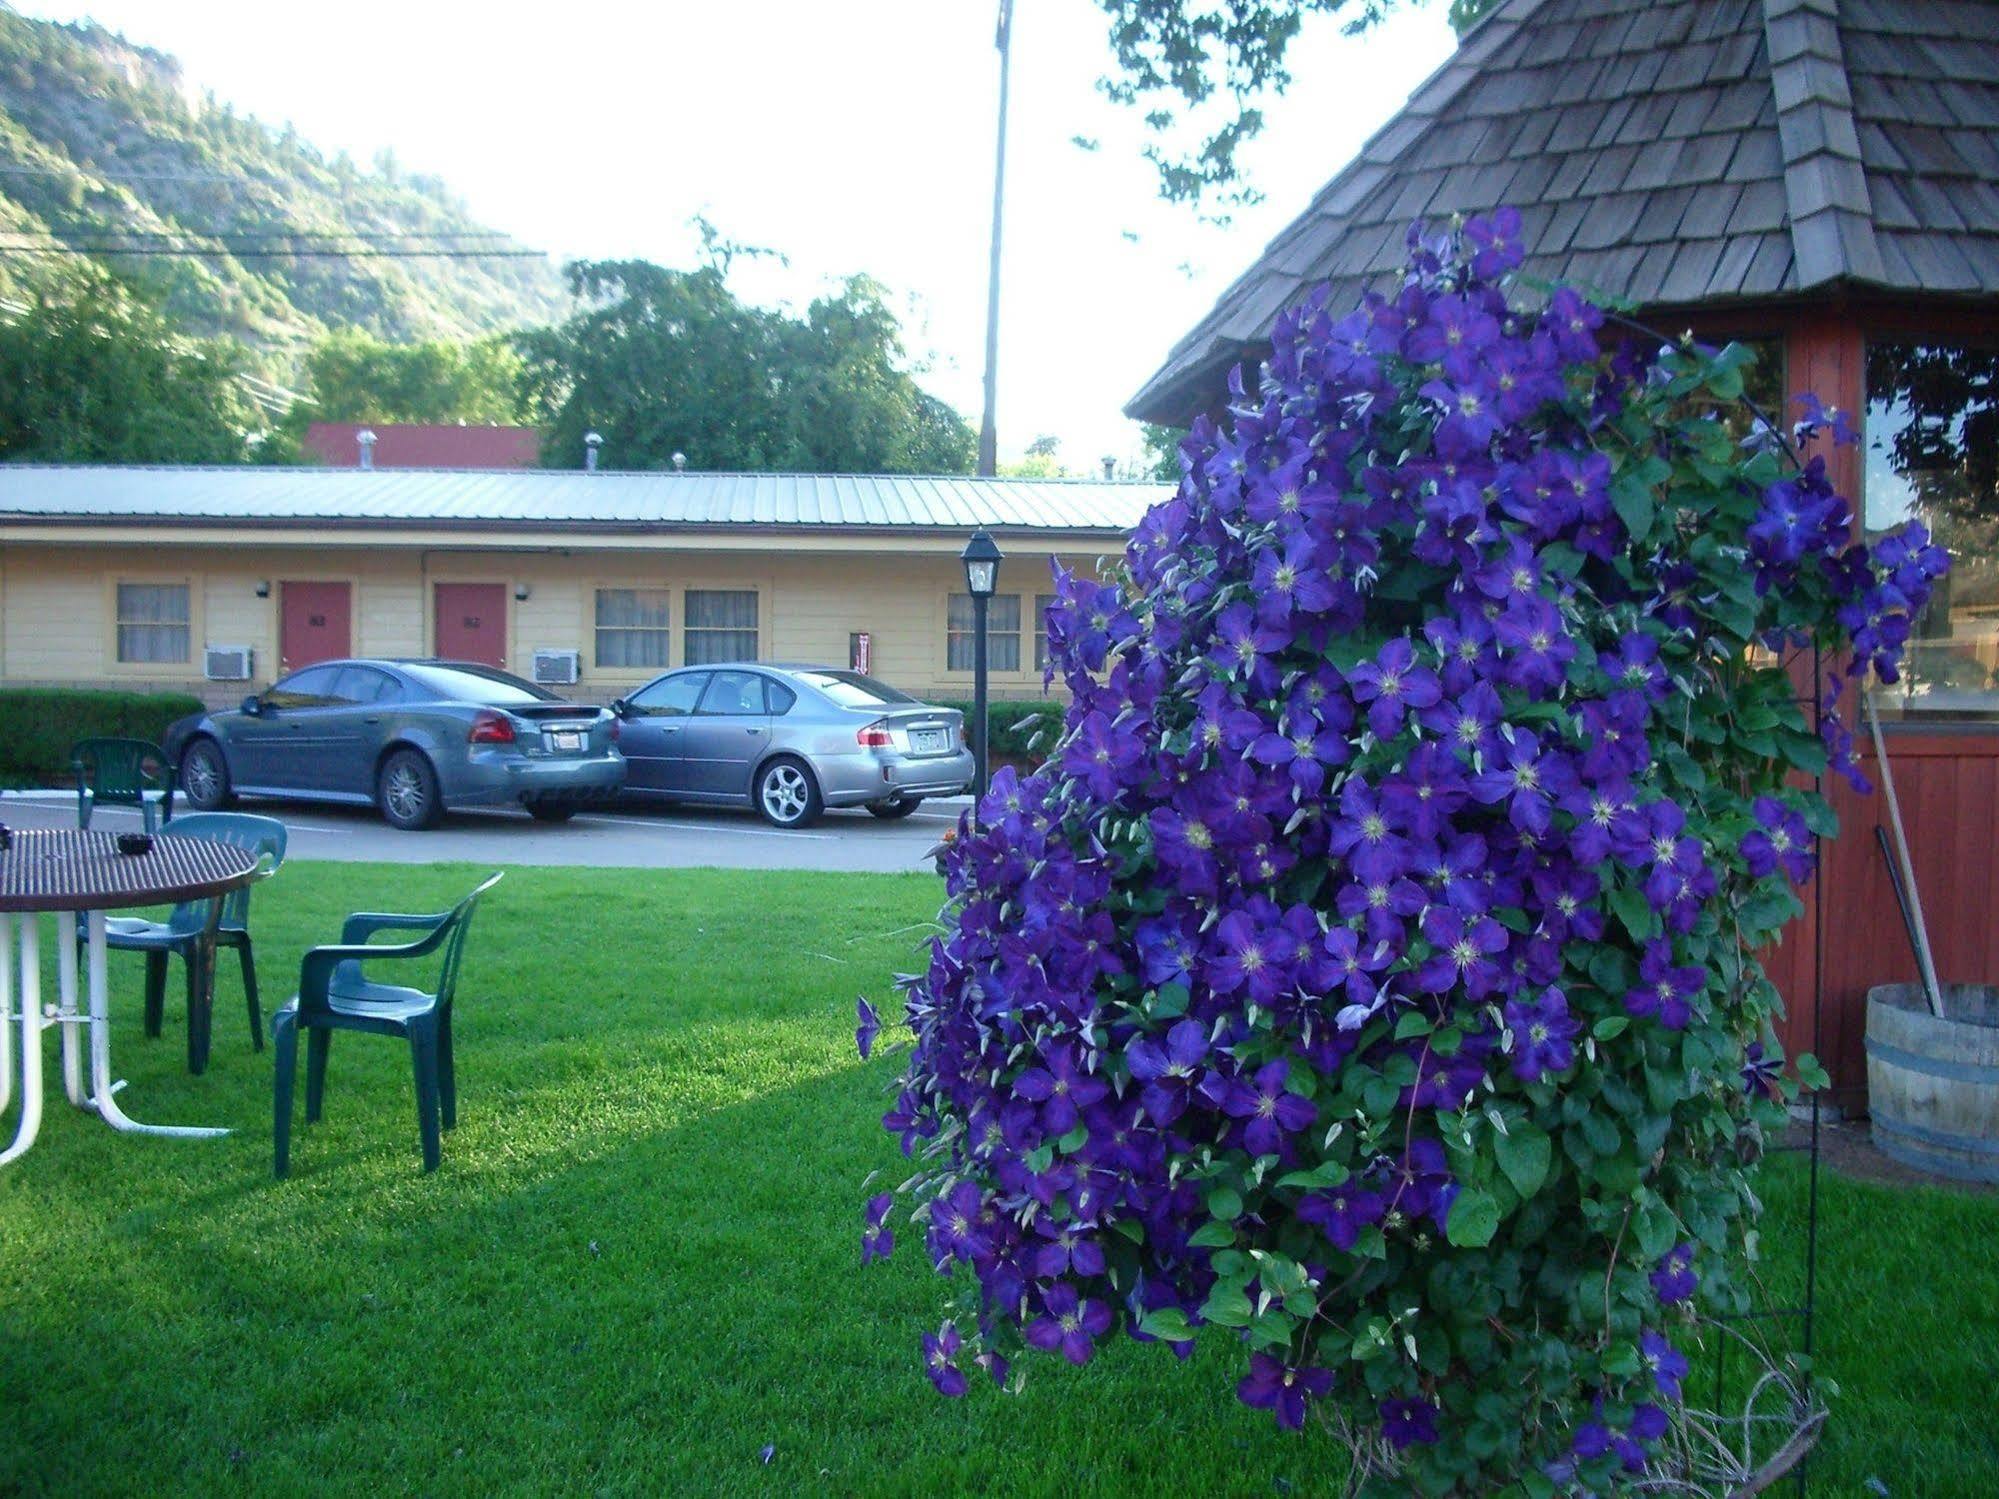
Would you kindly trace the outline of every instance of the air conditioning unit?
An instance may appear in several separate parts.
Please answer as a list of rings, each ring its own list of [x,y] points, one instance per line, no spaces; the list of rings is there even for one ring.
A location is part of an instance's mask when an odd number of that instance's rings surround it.
[[[532,679],[538,685],[573,685],[578,681],[580,670],[580,653],[576,650],[537,649],[533,654]]]
[[[253,671],[253,648],[246,645],[219,646],[209,645],[204,648],[204,677],[211,681],[242,681],[250,679]]]

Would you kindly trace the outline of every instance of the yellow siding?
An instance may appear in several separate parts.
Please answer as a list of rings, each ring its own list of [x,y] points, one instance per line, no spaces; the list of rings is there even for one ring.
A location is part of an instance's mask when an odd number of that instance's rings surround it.
[[[136,546],[10,542],[0,549],[0,681],[10,684],[188,687],[221,702],[246,690],[245,685],[201,682],[203,645],[249,645],[255,653],[255,686],[267,685],[278,663],[278,600],[285,579],[345,579],[353,585],[353,652],[381,656],[425,654],[432,638],[431,585],[440,581],[503,583],[508,599],[508,666],[526,674],[536,649],[575,649],[582,654],[579,694],[606,698],[638,686],[651,672],[599,670],[594,665],[595,588],[664,588],[671,598],[671,663],[684,662],[684,592],[689,588],[748,588],[758,593],[759,655],[764,659],[846,663],[851,632],[871,633],[876,674],[918,695],[969,697],[970,675],[946,670],[945,626],[948,596],[964,586],[956,557],[934,551],[814,552],[774,545],[758,552],[616,547],[470,552],[355,546],[272,547],[219,540],[215,544]],[[194,659],[182,667],[138,667],[117,663],[111,600],[119,580],[189,580]],[[1042,691],[1032,649],[1035,594],[1049,591],[1049,554],[1011,553],[1002,569],[1001,591],[1021,596],[1021,671],[992,675],[996,697],[1033,697]],[[1070,566],[1094,569],[1095,555],[1070,555]]]

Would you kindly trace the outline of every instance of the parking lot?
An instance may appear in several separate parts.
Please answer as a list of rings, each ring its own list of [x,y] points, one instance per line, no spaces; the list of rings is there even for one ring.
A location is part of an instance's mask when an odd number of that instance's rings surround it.
[[[956,821],[968,797],[926,802],[902,822],[884,822],[861,810],[831,811],[811,829],[789,831],[772,828],[751,812],[681,806],[659,810],[624,805],[579,814],[565,825],[541,825],[517,810],[455,812],[433,830],[406,833],[387,826],[372,808],[246,800],[239,809],[278,817],[291,831],[288,858],[344,860],[660,868],[695,867],[891,872],[929,869],[925,853]],[[0,822],[19,828],[75,826],[75,793],[29,792],[0,797]],[[101,808],[92,824],[116,830],[139,826],[137,813],[125,808]]]

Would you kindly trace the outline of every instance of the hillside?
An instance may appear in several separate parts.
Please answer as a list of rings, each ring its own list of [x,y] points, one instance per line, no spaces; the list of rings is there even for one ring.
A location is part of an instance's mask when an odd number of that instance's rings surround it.
[[[275,354],[331,327],[356,327],[396,340],[476,334],[559,316],[565,302],[558,272],[543,259],[366,257],[294,253],[307,250],[413,249],[487,233],[437,179],[400,173],[390,161],[364,171],[343,155],[329,160],[293,132],[237,114],[225,103],[193,95],[175,59],[89,24],[74,26],[24,19],[0,1],[0,248],[0,293],[15,291],[60,260],[18,250],[39,245],[159,250],[195,245],[227,251],[215,257],[125,253],[102,257],[122,274],[153,282],[178,321],[192,332],[232,334]],[[479,238],[468,248],[521,248],[503,240]]]

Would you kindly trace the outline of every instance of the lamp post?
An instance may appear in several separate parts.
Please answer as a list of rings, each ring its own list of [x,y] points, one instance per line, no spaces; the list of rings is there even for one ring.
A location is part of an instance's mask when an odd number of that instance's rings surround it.
[[[988,696],[988,604],[996,588],[998,569],[1004,555],[982,527],[970,539],[961,555],[974,612],[974,695],[972,744],[975,760],[974,805],[984,797],[988,784],[987,712]]]

